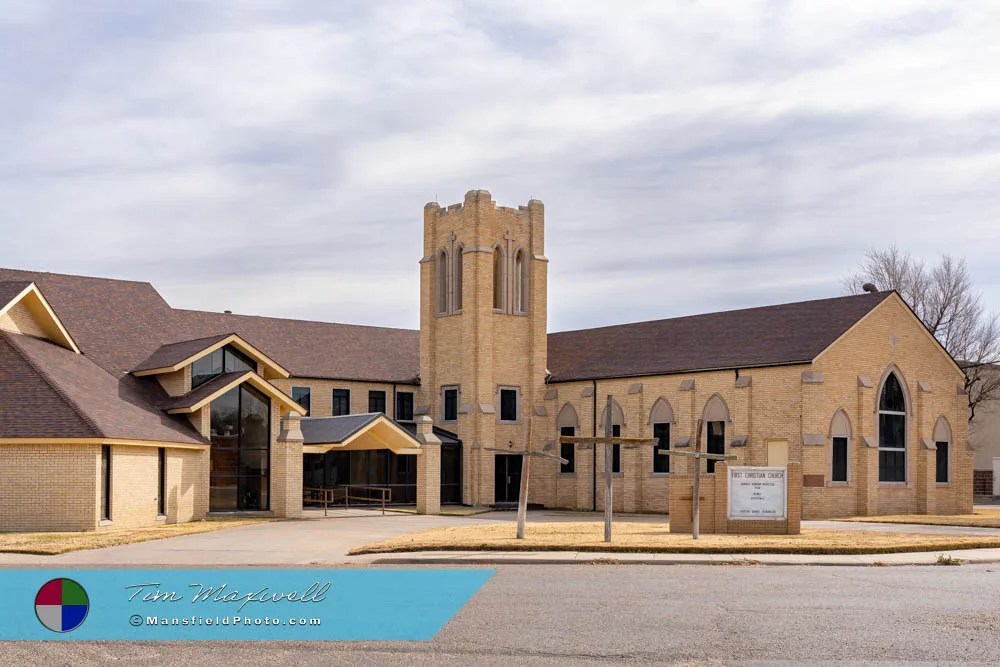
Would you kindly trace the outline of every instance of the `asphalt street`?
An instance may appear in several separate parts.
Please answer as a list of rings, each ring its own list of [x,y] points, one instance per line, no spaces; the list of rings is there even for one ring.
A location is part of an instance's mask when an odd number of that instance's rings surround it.
[[[494,576],[432,641],[417,643],[216,643],[14,642],[0,644],[0,665],[71,665],[92,664],[147,665],[245,664],[254,665],[457,665],[706,664],[941,663],[1000,664],[1000,566],[862,567],[658,566],[622,565],[526,565],[498,567]]]

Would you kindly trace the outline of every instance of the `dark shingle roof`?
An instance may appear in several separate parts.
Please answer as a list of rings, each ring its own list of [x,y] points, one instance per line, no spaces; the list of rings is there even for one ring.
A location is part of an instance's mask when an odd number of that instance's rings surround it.
[[[367,413],[329,417],[303,418],[300,422],[305,444],[330,444],[341,443],[352,435],[380,417],[385,416],[381,413]]]
[[[238,378],[248,378],[254,374],[249,371],[223,373],[210,379],[184,395],[165,399],[158,405],[162,410],[166,410],[192,407]]]
[[[167,397],[157,382],[125,375],[116,378],[83,355],[72,352],[50,342],[8,332],[0,332],[3,344],[0,348],[0,390],[0,437],[102,437],[112,439],[144,440],[199,444],[206,442],[186,419],[165,415],[156,406]]]
[[[174,309],[147,283],[0,269],[0,281],[35,281],[88,358],[114,375],[177,357],[198,339],[216,340],[233,332],[299,377],[415,383],[419,369],[419,331]],[[548,338],[548,364],[552,381],[613,378],[725,368],[807,363],[892,293],[885,292],[550,334]]]
[[[132,370],[139,371],[171,367],[210,347],[229,336],[231,333],[217,335],[174,343],[167,344],[160,347],[149,357]]]
[[[827,299],[550,334],[548,338],[548,365],[553,382],[677,373],[700,370],[739,368],[809,362],[858,321],[893,293],[881,292]]]
[[[242,338],[288,370],[293,376],[406,383],[415,383],[419,370],[419,331],[411,330],[219,313],[175,309],[174,316],[177,329],[182,336],[189,337],[236,332]]]
[[[0,281],[0,308],[5,306],[31,284],[32,281],[16,280],[10,281]]]
[[[30,281],[35,283],[82,351],[95,363],[114,375],[130,370],[150,356],[161,345],[197,336],[176,336],[171,320],[173,311],[152,286],[148,283],[6,269],[0,269],[0,281]]]

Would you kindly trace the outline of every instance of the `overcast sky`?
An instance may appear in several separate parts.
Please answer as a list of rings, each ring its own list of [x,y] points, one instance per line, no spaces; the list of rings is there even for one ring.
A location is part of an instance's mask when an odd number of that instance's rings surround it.
[[[869,247],[893,243],[931,261],[942,252],[965,256],[991,310],[1000,310],[1000,8],[996,1],[599,2],[525,0],[503,2],[274,0],[138,2],[134,0],[1,0],[0,5],[0,266],[150,281],[176,307],[417,328],[423,204],[461,202],[466,189],[488,188],[499,205],[515,206],[535,197],[546,203],[550,330],[558,330],[840,295],[842,281]]]

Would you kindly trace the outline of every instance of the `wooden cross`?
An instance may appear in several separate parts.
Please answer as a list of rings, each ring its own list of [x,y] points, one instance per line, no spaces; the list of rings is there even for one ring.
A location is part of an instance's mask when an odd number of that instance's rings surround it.
[[[527,416],[525,437],[523,449],[517,450],[512,450],[512,443],[506,448],[484,448],[485,451],[499,452],[521,456],[522,464],[518,505],[517,534],[517,539],[524,539],[530,471],[530,457],[538,457],[552,459],[564,464],[569,462],[565,459],[556,455],[543,452],[530,451],[531,425],[531,418]]]
[[[692,510],[692,539],[699,540],[700,505],[699,501],[701,466],[701,460],[736,460],[736,455],[714,454],[700,451],[701,435],[703,420],[699,419],[697,423],[697,428],[694,451],[679,451],[671,449],[662,449],[657,452],[674,456],[689,456],[695,458],[695,469],[693,487]]]
[[[604,421],[605,425],[605,437],[580,437],[560,436],[559,443],[567,444],[605,444],[605,460],[604,464],[605,476],[605,508],[604,512],[605,522],[604,541],[610,544],[612,531],[612,486],[613,446],[617,444],[648,445],[659,445],[659,440],[655,439],[612,437],[612,415],[613,397],[609,394],[607,398],[607,404]]]

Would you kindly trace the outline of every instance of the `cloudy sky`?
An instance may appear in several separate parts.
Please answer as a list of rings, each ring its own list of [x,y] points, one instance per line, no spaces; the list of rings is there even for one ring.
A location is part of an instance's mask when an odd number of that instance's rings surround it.
[[[836,295],[866,248],[894,243],[932,261],[940,252],[965,256],[991,310],[1000,304],[1000,3],[899,1],[703,2],[454,1],[197,0],[2,0],[0,15],[0,266],[151,281],[175,307],[409,327],[418,326],[417,279],[424,202],[457,203],[470,188],[489,188],[499,205],[516,206],[535,196],[546,203],[552,331]]]

